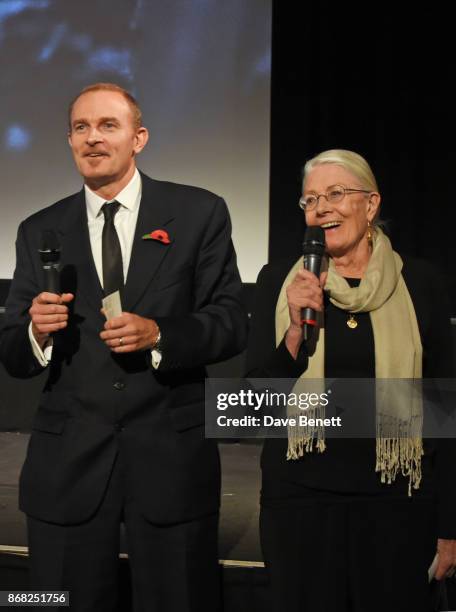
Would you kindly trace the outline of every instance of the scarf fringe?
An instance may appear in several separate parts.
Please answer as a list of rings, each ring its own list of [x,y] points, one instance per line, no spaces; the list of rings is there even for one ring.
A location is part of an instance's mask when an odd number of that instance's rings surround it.
[[[422,440],[421,438],[385,438],[377,437],[376,442],[376,458],[377,456],[375,471],[381,473],[381,483],[392,484],[395,480],[398,472],[409,479],[408,486],[408,496],[411,497],[412,493],[412,488],[416,490],[419,488],[422,476],[421,463],[421,458],[424,454]]]
[[[287,460],[295,460],[304,456],[304,453],[311,453],[314,449],[319,453],[324,452],[326,448],[325,437],[325,427],[316,425],[318,426],[297,426],[288,428],[288,447],[286,456]],[[325,407],[320,405],[306,411],[311,417],[323,421],[325,417]],[[288,415],[295,418],[299,416],[296,411],[296,407],[292,407],[288,406]]]
[[[292,440],[289,437],[288,444],[287,454],[286,456],[287,460],[296,460],[303,457],[305,453],[309,453],[313,452],[314,447],[318,454],[324,452],[326,448],[326,444],[324,439],[315,439],[311,436],[307,436],[309,437]]]

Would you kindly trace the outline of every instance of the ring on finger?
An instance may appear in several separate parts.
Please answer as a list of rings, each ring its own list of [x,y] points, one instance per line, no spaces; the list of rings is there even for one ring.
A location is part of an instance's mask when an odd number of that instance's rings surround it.
[[[123,337],[120,337],[119,340],[119,346],[122,346],[123,344]]]

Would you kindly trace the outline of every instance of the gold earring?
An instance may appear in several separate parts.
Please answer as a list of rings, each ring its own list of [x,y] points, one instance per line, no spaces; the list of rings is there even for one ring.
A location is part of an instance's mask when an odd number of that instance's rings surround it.
[[[366,235],[369,246],[372,247],[373,241],[373,230],[372,223],[368,220],[367,230],[367,234]]]

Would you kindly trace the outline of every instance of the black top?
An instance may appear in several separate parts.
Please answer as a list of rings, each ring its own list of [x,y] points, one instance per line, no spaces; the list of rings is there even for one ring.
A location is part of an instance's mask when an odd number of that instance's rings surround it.
[[[391,485],[381,484],[380,475],[375,472],[375,439],[327,439],[325,453],[308,453],[300,460],[286,461],[287,439],[269,439],[265,442],[262,459],[263,478],[262,499],[288,494],[297,485],[322,491],[407,498],[408,479],[399,475]],[[453,373],[450,316],[449,307],[439,275],[426,262],[404,259],[403,275],[415,307],[423,348],[423,375],[429,377],[451,377]],[[275,350],[275,309],[281,286],[294,261],[287,260],[274,265],[265,266],[260,273],[257,284],[257,308],[253,314],[247,359],[248,377],[298,377],[307,367],[306,349],[302,346],[297,361],[293,359],[283,343]],[[373,331],[368,313],[355,314],[358,327],[351,329],[346,325],[348,314],[330,303],[326,297],[325,302],[325,375],[331,378],[352,378],[375,377],[375,363]],[[439,506],[439,537],[456,538],[456,451],[454,440],[425,440],[422,462],[423,477],[419,490],[412,493],[413,498],[436,498]],[[359,281],[347,279],[352,287]],[[291,483],[288,490],[284,483]]]
[[[332,378],[375,378],[375,356],[373,332],[369,313],[358,313],[354,315],[357,325],[356,329],[351,329],[347,324],[349,313],[334,306],[325,294],[324,306],[325,310],[325,375]],[[359,285],[360,279],[347,279],[349,286],[354,287]]]

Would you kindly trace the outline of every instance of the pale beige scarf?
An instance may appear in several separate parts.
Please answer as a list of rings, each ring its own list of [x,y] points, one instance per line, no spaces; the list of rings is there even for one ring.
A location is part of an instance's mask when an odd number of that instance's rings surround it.
[[[373,236],[373,250],[367,269],[358,287],[351,288],[347,281],[337,273],[331,258],[325,290],[334,306],[351,313],[369,312],[374,335],[376,379],[420,379],[422,375],[422,346],[414,307],[401,273],[403,261],[392,248],[389,240],[378,227]],[[418,488],[421,480],[422,433],[422,405],[420,394],[392,394],[387,385],[377,380],[376,389],[377,408],[376,421],[376,471],[381,473],[381,481],[390,483],[395,480],[398,471],[409,478],[409,496],[412,488]],[[299,427],[289,430],[287,459],[297,459],[307,452],[312,452],[314,444],[318,452],[324,452],[326,445],[323,427],[309,428]],[[319,325],[314,336],[314,346],[309,349],[309,364],[301,379],[324,379],[324,356],[325,346],[323,317],[319,315]],[[282,286],[276,308],[276,345],[280,344],[290,324],[286,289],[302,266],[301,257],[289,272]],[[320,407],[315,410],[315,417],[324,417],[324,410]]]

